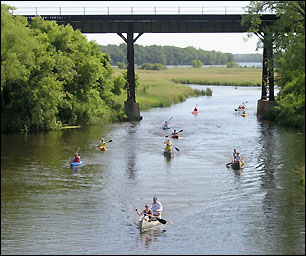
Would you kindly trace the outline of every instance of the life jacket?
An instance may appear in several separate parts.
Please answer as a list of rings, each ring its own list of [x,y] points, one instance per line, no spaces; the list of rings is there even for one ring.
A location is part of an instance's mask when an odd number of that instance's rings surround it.
[[[171,144],[166,144],[166,150],[170,151],[171,149]]]
[[[73,163],[74,162],[80,162],[80,157],[74,157]]]

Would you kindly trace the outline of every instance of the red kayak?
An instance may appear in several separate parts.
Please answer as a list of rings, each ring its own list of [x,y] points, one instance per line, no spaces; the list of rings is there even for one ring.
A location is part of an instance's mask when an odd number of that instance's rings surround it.
[[[179,137],[179,135],[177,133],[176,135],[172,135],[171,138],[173,138],[178,139]]]
[[[199,111],[194,111],[191,113],[197,115]]]

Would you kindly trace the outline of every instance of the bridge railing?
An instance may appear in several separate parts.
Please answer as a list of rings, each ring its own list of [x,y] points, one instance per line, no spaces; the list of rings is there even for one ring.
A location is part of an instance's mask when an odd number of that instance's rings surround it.
[[[222,7],[208,7],[202,6],[204,7],[19,7],[15,10],[11,10],[13,15],[142,15],[140,14],[149,15],[163,15],[167,14],[178,15],[186,15],[195,14],[199,15],[214,14],[226,15],[227,14],[245,14],[244,7],[230,7],[226,6]]]

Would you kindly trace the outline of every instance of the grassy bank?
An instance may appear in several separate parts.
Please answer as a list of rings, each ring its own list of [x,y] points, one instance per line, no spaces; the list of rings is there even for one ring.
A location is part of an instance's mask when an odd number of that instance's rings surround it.
[[[202,95],[206,93],[183,85],[186,84],[221,85],[244,86],[260,86],[261,76],[261,69],[253,68],[231,68],[211,67],[209,68],[171,68],[164,70],[137,70],[134,72],[138,75],[140,83],[136,89],[136,100],[139,104],[141,111],[154,107],[167,107],[174,103],[177,103],[186,100],[187,97]],[[118,103],[126,101],[126,94],[124,91],[123,95],[117,97],[116,100]],[[115,75],[123,72],[126,70],[115,68]]]
[[[177,83],[188,84],[211,85],[239,86],[261,86],[261,69],[257,68],[238,68],[212,67],[207,68],[203,68],[199,69],[193,68],[186,68],[185,70],[177,69],[173,70],[172,80]]]

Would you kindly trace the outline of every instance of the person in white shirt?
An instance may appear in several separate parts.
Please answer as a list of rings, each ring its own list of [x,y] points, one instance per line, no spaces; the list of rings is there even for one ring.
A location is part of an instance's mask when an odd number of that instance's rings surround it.
[[[159,217],[160,219],[161,215],[161,211],[164,209],[162,209],[162,205],[158,200],[157,202],[157,197],[154,196],[153,199],[152,208],[151,208],[153,212],[153,216]]]

